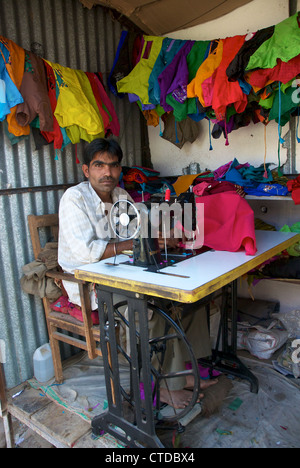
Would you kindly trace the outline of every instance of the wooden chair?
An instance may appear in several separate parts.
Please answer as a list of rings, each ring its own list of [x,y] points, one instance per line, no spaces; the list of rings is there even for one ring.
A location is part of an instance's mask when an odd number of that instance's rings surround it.
[[[9,411],[7,398],[6,391],[6,387],[4,371],[2,364],[0,360],[0,417],[2,417],[7,448],[14,448],[14,437],[13,432],[12,419],[11,415]]]
[[[100,331],[99,327],[93,325],[91,315],[91,307],[89,289],[89,283],[77,279],[72,275],[55,269],[46,271],[46,276],[58,280],[66,280],[77,283],[79,287],[82,307],[83,323],[67,314],[59,312],[53,311],[50,306],[50,302],[47,298],[43,298],[43,302],[51,347],[56,381],[61,384],[63,380],[62,362],[59,342],[63,342],[87,351],[89,359],[93,359],[102,355],[98,345],[100,341]],[[28,222],[35,260],[37,258],[42,249],[41,240],[41,233],[48,230],[52,241],[58,241],[58,229],[59,227],[58,214],[37,215],[28,215]],[[68,332],[79,336],[80,338],[69,335],[63,332]]]

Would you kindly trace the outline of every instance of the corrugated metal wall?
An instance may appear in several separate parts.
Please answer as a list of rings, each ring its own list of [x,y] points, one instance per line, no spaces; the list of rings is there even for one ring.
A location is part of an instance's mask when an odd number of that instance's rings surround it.
[[[41,300],[34,296],[25,294],[20,288],[19,280],[22,274],[22,266],[34,260],[27,224],[27,215],[32,214],[41,214],[57,212],[60,198],[67,185],[77,183],[83,180],[81,168],[76,162],[74,145],[70,145],[60,152],[56,161],[53,145],[45,146],[41,150],[36,150],[35,142],[32,136],[12,146],[7,136],[2,122],[0,129],[0,264],[1,272],[0,315],[0,345],[5,344],[6,360],[4,367],[8,388],[12,387],[32,376],[32,357],[34,350],[48,340],[47,332]],[[0,34],[12,40],[22,47],[37,53],[49,60],[71,68],[94,72],[98,71],[102,73],[105,81],[112,67],[121,32],[120,24],[114,21],[106,10],[99,6],[89,10],[83,7],[79,0],[0,0]],[[129,104],[127,99],[118,99],[109,93],[120,121],[121,129],[119,140],[125,155],[124,165],[141,164],[143,161],[143,151],[147,152],[143,139],[144,122],[137,107]],[[82,145],[78,145],[78,157],[81,158]],[[68,355],[69,349],[63,350]]]

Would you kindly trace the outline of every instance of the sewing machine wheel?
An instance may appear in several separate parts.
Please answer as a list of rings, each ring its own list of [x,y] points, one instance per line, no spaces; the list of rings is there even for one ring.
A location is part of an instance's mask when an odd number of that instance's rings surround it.
[[[153,314],[157,314],[164,322],[165,330],[163,335],[149,339],[149,348],[151,359],[151,370],[153,385],[152,391],[153,407],[156,412],[156,416],[159,426],[163,423],[170,423],[177,422],[189,413],[196,403],[198,398],[199,380],[198,365],[192,349],[183,332],[179,325],[164,311],[155,305],[148,303],[148,308]],[[183,409],[178,409],[168,406],[166,411],[165,405],[161,404],[159,400],[161,382],[163,382],[167,390],[169,381],[178,377],[185,377],[188,375],[194,375],[194,386],[192,390],[192,397],[190,403]],[[175,378],[173,373],[167,373],[163,371],[166,343],[173,340],[181,340],[186,349],[190,359],[187,360],[192,364],[191,368],[183,371],[177,372]],[[114,305],[116,315],[123,325],[123,329],[129,331],[129,324],[126,318],[120,311],[127,303],[125,301]],[[134,406],[134,402],[131,399],[131,394],[123,388],[122,391],[123,396],[128,402]],[[131,360],[129,354],[120,343],[119,350],[130,364]],[[139,333],[136,329],[136,336],[139,337]],[[154,361],[160,365],[153,365]]]
[[[141,225],[140,214],[138,210],[134,204],[130,201],[126,199],[121,199],[114,203],[111,209],[110,214],[110,223],[114,233],[117,237],[123,240],[127,240],[132,239],[136,237],[140,230]]]

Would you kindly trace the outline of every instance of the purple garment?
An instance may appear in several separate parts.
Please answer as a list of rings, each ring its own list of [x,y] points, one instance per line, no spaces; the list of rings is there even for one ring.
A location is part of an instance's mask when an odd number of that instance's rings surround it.
[[[133,103],[139,100],[139,96],[133,93],[128,93],[128,98],[130,103]]]
[[[188,82],[189,73],[186,59],[193,46],[196,41],[187,41],[177,53],[172,61],[163,71],[158,77],[158,81],[160,89],[160,103],[163,108],[166,112],[172,111],[174,109],[166,103],[166,98],[167,94],[172,93],[176,90],[184,90],[184,87],[187,86]],[[179,96],[181,93],[180,91],[174,94]]]

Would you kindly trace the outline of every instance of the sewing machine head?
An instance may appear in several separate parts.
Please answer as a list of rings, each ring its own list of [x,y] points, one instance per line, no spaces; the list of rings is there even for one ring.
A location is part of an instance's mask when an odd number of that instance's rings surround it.
[[[174,237],[181,238],[187,223],[189,232],[195,229],[196,221],[196,214],[194,195],[192,192],[186,192],[176,199],[172,200],[170,196],[159,196],[152,197],[150,201],[139,203],[133,203],[126,199],[122,199],[116,202],[112,207],[110,217],[113,230],[118,238],[122,240],[133,239],[133,265],[143,267],[152,271],[156,271],[166,266],[170,265],[187,258],[188,255],[193,255],[193,252],[188,253],[180,250],[169,252],[167,246],[167,239],[170,238],[172,229]],[[164,248],[161,250],[159,246],[159,236],[164,240]]]

